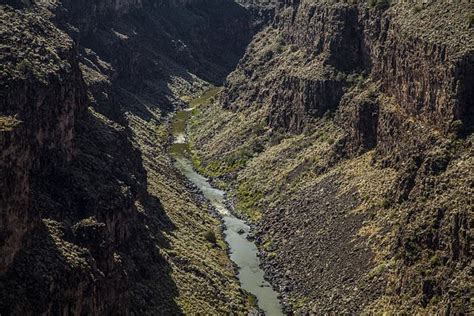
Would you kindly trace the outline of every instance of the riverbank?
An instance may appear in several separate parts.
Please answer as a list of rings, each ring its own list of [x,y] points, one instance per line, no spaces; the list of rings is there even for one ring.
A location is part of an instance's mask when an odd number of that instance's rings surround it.
[[[245,221],[234,216],[231,211],[227,208],[224,191],[214,188],[206,178],[196,172],[189,151],[186,135],[186,122],[191,118],[194,111],[193,106],[198,106],[210,101],[220,91],[217,89],[212,89],[203,94],[203,96],[190,102],[191,108],[183,110],[177,113],[171,124],[171,130],[173,137],[173,144],[170,149],[170,153],[175,160],[175,166],[201,191],[203,195],[217,211],[223,223],[223,231],[231,260],[234,262],[238,269],[237,276],[243,289],[248,292],[256,298],[259,309],[268,315],[283,315],[281,307],[278,300],[278,295],[264,278],[264,272],[260,267],[260,263],[258,255],[258,250],[255,244],[247,238],[250,232],[250,228]]]

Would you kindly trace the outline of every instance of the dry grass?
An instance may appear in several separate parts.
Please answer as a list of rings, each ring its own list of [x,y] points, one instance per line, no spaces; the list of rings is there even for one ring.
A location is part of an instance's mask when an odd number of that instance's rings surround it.
[[[13,130],[22,123],[20,120],[19,120],[14,116],[0,116],[0,131],[3,132],[8,132]]]
[[[166,153],[167,137],[163,137],[164,131],[163,120],[161,114],[157,108],[150,107],[150,113],[154,114],[154,119],[146,120],[131,113],[126,117],[134,134],[133,138],[142,153],[142,157],[148,176],[148,191],[150,195],[159,199],[168,217],[175,227],[172,231],[164,232],[164,237],[169,241],[170,247],[160,248],[161,253],[170,263],[172,272],[171,276],[178,288],[179,295],[175,300],[185,314],[226,314],[232,311],[244,314],[248,307],[247,297],[242,293],[231,262],[226,252],[225,244],[220,228],[220,221],[211,215],[208,204],[198,201],[185,185],[182,175],[173,166],[171,159]],[[195,106],[206,102],[220,90],[216,88],[208,91],[205,95],[190,103]],[[180,98],[187,101],[192,97],[186,98]],[[199,86],[206,87],[205,83]]]

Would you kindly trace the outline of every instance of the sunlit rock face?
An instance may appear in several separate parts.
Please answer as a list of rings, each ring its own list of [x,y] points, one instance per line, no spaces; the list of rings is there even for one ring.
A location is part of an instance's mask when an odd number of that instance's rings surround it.
[[[228,179],[234,188],[235,203],[243,214],[258,219],[257,233],[268,274],[281,291],[287,306],[304,313],[369,313],[381,310],[428,313],[435,311],[463,313],[467,304],[469,253],[465,249],[471,224],[468,210],[461,205],[468,202],[471,189],[469,176],[461,176],[472,165],[473,79],[473,53],[472,20],[467,12],[472,11],[473,4],[434,2],[428,5],[383,1],[329,1],[301,0],[277,2],[271,24],[255,36],[236,69],[228,77],[218,106],[207,108],[193,127],[193,137],[200,167],[220,179]],[[253,1],[241,1],[245,6]]]

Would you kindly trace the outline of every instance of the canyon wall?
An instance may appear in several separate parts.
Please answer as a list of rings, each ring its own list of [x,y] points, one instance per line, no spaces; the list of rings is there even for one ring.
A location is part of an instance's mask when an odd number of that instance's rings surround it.
[[[272,26],[282,38],[282,45],[293,46],[293,50],[303,52],[311,62],[303,68],[298,63],[299,71],[279,61],[281,68],[287,67],[288,76],[294,77],[293,71],[302,77],[321,73],[321,67],[328,67],[342,77],[353,73],[370,74],[370,79],[380,85],[380,90],[396,98],[405,113],[444,132],[450,132],[454,121],[461,121],[463,129],[470,131],[472,114],[469,100],[473,82],[468,78],[472,70],[472,48],[469,24],[466,17],[461,17],[463,9],[461,5],[443,8],[442,4],[432,3],[419,11],[411,5],[401,4],[392,7],[388,13],[381,9],[371,8],[364,4],[357,6],[339,2],[325,2],[303,1],[289,4],[281,4]],[[450,29],[442,28],[441,21],[435,18],[435,14],[442,14],[453,20],[451,28],[463,33],[455,40],[449,35]],[[234,100],[233,91],[233,81],[229,80],[229,99]],[[268,64],[276,64],[275,60],[268,56]],[[306,102],[307,111],[311,112],[311,102]],[[241,71],[252,71],[243,65]],[[286,86],[287,79],[282,80],[281,86]],[[339,100],[342,95],[336,92]],[[323,73],[323,77],[332,77]]]
[[[282,293],[288,311],[299,311],[304,314],[380,312],[433,313],[462,313],[468,310],[469,264],[471,253],[466,246],[472,237],[472,222],[470,218],[472,199],[471,173],[472,167],[472,73],[474,45],[468,12],[474,7],[466,3],[391,4],[383,1],[302,1],[280,1],[275,7],[276,14],[270,25],[255,36],[235,71],[229,75],[219,103],[201,110],[191,128],[192,141],[198,169],[231,187],[235,211],[255,222],[255,232],[268,276]]]
[[[54,168],[54,164],[63,165],[72,159],[74,154],[73,133],[75,121],[75,113],[84,109],[86,101],[85,96],[85,86],[79,71],[79,67],[74,55],[74,49],[72,41],[59,31],[55,31],[54,27],[41,19],[36,20],[23,14],[11,11],[2,12],[3,29],[9,30],[3,36],[10,48],[4,48],[2,67],[2,161],[3,181],[2,194],[5,208],[2,213],[2,262],[0,270],[4,272],[11,263],[20,247],[23,235],[37,223],[39,218],[36,214],[27,212],[28,208],[32,207],[30,196],[31,191],[29,177],[30,170],[37,172]],[[26,35],[20,39],[26,43],[32,40],[33,44],[27,51],[23,51],[16,46],[14,35],[24,33]],[[49,69],[43,68],[40,53],[50,54],[44,57],[54,60],[54,66]],[[29,23],[39,25],[37,39],[27,32],[26,27]],[[43,46],[44,42],[57,41],[63,45]],[[6,26],[11,24],[12,28]]]
[[[209,212],[209,208],[176,171],[166,153],[167,136],[164,124],[167,114],[185,103],[183,99],[195,97],[210,85],[199,75],[217,83],[233,68],[251,36],[251,23],[249,14],[231,1],[166,1],[157,3],[152,1],[10,1],[1,5],[1,89],[0,126],[2,187],[0,230],[0,314],[11,315],[153,314],[212,313],[243,312],[251,308],[245,293],[241,291],[232,266],[224,250],[209,243],[204,237],[206,232],[215,230],[218,241],[222,241],[217,220]],[[210,257],[202,258],[201,253],[208,253]]]
[[[252,23],[249,13],[243,8],[230,0],[222,1],[171,1],[125,1],[120,6],[114,2],[84,3],[80,1],[63,1],[61,6],[56,10],[57,20],[76,40],[95,51],[103,58],[113,63],[122,78],[132,83],[137,81],[135,77],[143,78],[156,76],[156,72],[160,67],[166,68],[166,63],[158,67],[158,63],[166,58],[211,82],[218,83],[222,81],[238,61],[252,35],[250,28]],[[133,55],[123,56],[113,54],[115,48],[119,51],[127,51]],[[129,49],[117,49],[121,46],[127,46]],[[150,61],[153,57],[159,60]],[[126,58],[126,62],[120,58]]]

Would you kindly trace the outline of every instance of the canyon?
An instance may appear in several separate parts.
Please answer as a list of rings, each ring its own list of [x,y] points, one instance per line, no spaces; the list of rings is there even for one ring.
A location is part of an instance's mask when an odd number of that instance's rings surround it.
[[[224,0],[107,0],[85,1],[55,0],[5,0],[0,3],[0,190],[0,315],[227,315],[275,314],[281,303],[284,313],[302,315],[334,314],[467,314],[472,311],[471,292],[473,283],[472,248],[474,181],[473,147],[474,111],[474,4],[460,1],[415,3],[391,1],[282,0],[278,1]],[[251,256],[256,279],[246,283],[240,258]],[[185,121],[175,121],[187,112]]]

